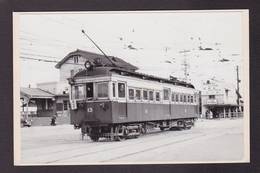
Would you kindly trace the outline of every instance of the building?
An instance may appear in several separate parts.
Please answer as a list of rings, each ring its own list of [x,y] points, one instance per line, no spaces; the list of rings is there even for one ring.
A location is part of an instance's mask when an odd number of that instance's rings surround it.
[[[60,77],[59,81],[51,82],[38,83],[37,88],[51,93],[56,96],[54,96],[54,111],[57,115],[58,116],[69,116],[69,95],[70,89],[68,81],[68,77],[69,78],[73,76],[78,72],[84,69],[85,69],[84,65],[86,61],[90,61],[93,65],[94,64],[102,66],[113,66],[115,65],[122,68],[133,71],[136,71],[138,68],[126,62],[119,58],[111,56],[106,57],[103,55],[95,53],[77,49],[76,51],[71,52],[65,56],[62,60],[55,65],[56,68],[59,69]]]
[[[54,114],[56,114],[58,116],[69,116],[69,86],[67,81],[61,81],[59,82],[51,82],[39,83],[37,84],[37,88],[39,88],[45,91],[52,93],[54,96]]]
[[[126,62],[119,58],[111,56],[108,56],[107,58],[103,55],[78,49],[75,51],[71,52],[67,55],[59,62],[54,66],[58,69],[59,69],[60,73],[60,82],[63,82],[78,72],[85,68],[83,64],[87,61],[89,61],[93,64],[98,64],[104,66],[111,66],[115,65],[122,68],[129,70],[136,71],[138,68],[129,63]]]
[[[21,113],[25,118],[28,118],[28,116],[35,117],[49,117],[54,115],[54,105],[55,95],[51,93],[38,88],[20,88],[20,90],[21,108],[22,108]]]
[[[201,92],[201,98],[202,114],[202,118],[219,118],[223,117],[223,118],[227,117],[238,116],[238,112],[240,112],[241,111],[237,103],[237,96],[235,88],[225,86],[213,81],[207,81],[207,82],[203,84],[203,88]]]

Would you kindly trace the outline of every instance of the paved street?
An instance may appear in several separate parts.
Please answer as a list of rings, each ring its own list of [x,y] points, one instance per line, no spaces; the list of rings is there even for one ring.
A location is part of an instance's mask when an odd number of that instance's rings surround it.
[[[21,137],[22,141],[21,146],[21,164],[105,164],[132,163],[136,164],[141,163],[151,163],[206,162],[241,161],[244,155],[243,148],[243,119],[221,119],[219,120],[198,120],[193,128],[189,130],[175,131],[163,131],[155,130],[144,136],[134,139],[130,139],[119,142],[114,142],[103,140],[97,142],[93,142],[88,138],[81,140],[80,130],[74,130],[72,125],[61,125],[53,127],[49,126],[42,126],[27,128],[22,128],[22,132]]]

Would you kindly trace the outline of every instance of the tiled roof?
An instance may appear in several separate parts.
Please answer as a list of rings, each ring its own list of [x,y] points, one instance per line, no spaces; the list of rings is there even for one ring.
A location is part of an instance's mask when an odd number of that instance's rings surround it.
[[[25,96],[31,98],[54,98],[55,95],[49,92],[42,90],[38,88],[26,88],[22,87],[21,86],[20,91],[21,96]]]
[[[103,55],[95,53],[82,50],[78,49],[77,50],[70,53],[66,56],[59,62],[55,65],[56,68],[60,68],[71,56],[76,55],[80,55],[88,60],[93,63],[94,61],[94,59],[99,58],[101,59],[101,63],[104,65],[109,66],[113,66],[111,62]],[[118,67],[124,68],[128,70],[134,70],[132,71],[138,70],[138,67],[135,66],[129,63],[128,63],[121,59],[116,57],[110,56],[107,57]]]

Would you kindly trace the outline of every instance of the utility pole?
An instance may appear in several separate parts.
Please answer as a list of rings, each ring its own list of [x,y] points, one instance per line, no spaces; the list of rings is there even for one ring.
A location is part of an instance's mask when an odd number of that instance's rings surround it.
[[[241,98],[239,88],[239,84],[241,81],[239,78],[239,68],[237,65],[236,69],[237,75],[237,88],[236,92],[237,96],[237,100],[238,110],[240,110],[240,96]]]
[[[183,71],[184,69],[184,75],[185,79],[184,77],[186,83],[187,81],[188,83],[188,78],[189,74],[188,71],[189,65],[187,61],[187,52],[191,52],[188,50],[182,50],[184,51],[180,51],[180,53],[183,53],[184,57],[183,64],[182,64],[184,68]]]

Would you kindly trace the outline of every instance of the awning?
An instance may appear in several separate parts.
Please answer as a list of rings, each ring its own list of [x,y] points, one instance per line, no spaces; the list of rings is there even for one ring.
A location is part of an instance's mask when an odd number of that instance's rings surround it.
[[[55,95],[51,93],[38,88],[20,88],[20,96],[21,98],[30,99],[36,98],[47,99],[54,99],[54,97]]]

